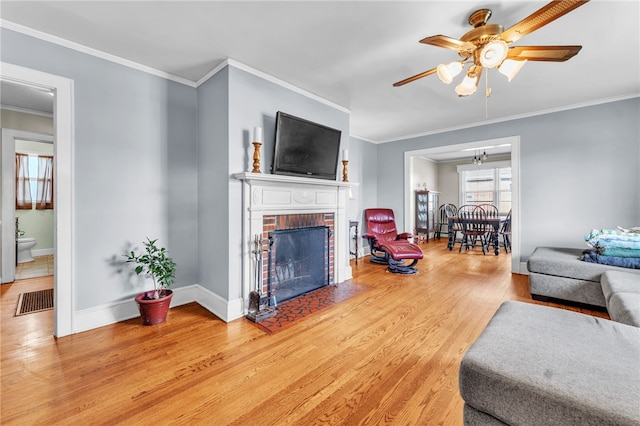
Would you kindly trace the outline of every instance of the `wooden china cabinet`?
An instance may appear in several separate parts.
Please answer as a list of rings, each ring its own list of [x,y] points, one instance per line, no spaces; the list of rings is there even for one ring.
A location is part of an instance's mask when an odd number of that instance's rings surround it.
[[[438,218],[437,216],[439,201],[439,192],[427,190],[417,190],[415,193],[415,230],[414,241],[418,242],[424,240],[428,242],[430,235],[435,232]]]

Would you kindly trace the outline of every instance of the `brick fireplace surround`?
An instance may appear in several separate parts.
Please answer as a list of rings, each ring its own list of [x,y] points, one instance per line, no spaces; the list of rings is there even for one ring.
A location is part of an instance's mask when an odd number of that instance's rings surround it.
[[[266,242],[269,238],[269,233],[273,231],[296,229],[320,226],[327,226],[332,234],[334,233],[334,219],[335,213],[312,213],[296,214],[274,215],[263,215],[263,231],[262,238]],[[262,282],[262,293],[267,295],[268,289],[268,269],[269,265],[268,254],[266,247],[263,253]],[[334,284],[334,246],[335,240],[333,235],[329,238],[329,260],[330,258],[329,268],[330,284]]]
[[[248,309],[248,295],[256,286],[255,282],[254,239],[258,236],[267,240],[269,231],[314,226],[327,225],[333,232],[331,251],[333,282],[340,283],[353,277],[349,263],[348,232],[348,220],[346,216],[346,204],[349,187],[358,186],[354,183],[267,174],[241,173],[233,176],[243,182],[243,233],[243,261],[242,292],[244,312]],[[262,282],[261,287],[265,296],[267,288],[266,270],[267,256],[267,244],[264,244]]]

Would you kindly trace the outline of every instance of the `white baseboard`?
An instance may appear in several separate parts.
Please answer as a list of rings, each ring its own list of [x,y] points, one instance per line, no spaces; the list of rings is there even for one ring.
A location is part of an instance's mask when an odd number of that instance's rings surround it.
[[[52,248],[48,248],[46,249],[42,249],[32,250],[32,256],[35,257],[53,255],[54,253],[54,249]]]
[[[227,301],[216,294],[205,288],[197,285],[198,289],[196,302],[209,311],[221,319],[226,322],[236,319],[244,315],[244,310],[242,306],[242,299]]]
[[[190,286],[173,288],[174,294],[171,303],[171,308],[194,302],[198,303],[214,315],[227,322],[244,316],[244,309],[242,299],[233,300],[228,302],[216,294],[196,284]],[[78,333],[140,316],[136,302],[132,299],[106,304],[75,312],[73,330]]]
[[[134,300],[126,300],[128,301],[115,302],[78,311],[74,315],[72,327],[73,333],[77,333],[89,330],[122,321],[139,316],[138,308]]]

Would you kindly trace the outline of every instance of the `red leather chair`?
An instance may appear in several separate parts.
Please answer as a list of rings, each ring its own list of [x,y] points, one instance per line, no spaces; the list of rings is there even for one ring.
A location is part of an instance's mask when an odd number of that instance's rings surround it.
[[[393,209],[375,208],[373,209],[365,209],[364,214],[367,232],[362,236],[368,240],[371,250],[371,261],[375,263],[384,264],[388,264],[390,272],[406,274],[412,274],[417,272],[415,266],[419,260],[423,258],[423,253],[420,247],[416,244],[409,242],[408,239],[413,237],[411,233],[402,233],[398,234]],[[403,265],[405,260],[413,261],[408,265]]]

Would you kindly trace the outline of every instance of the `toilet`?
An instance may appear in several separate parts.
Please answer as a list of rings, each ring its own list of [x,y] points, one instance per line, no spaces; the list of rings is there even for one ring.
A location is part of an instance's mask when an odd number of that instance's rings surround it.
[[[35,238],[17,238],[17,263],[22,263],[34,261],[34,259],[31,250],[36,244],[37,242]]]

